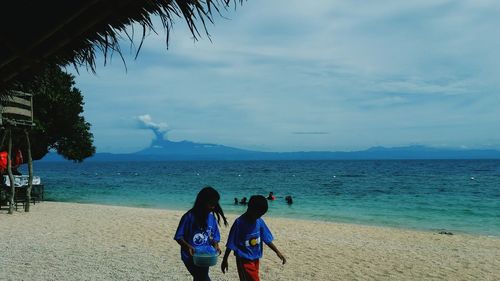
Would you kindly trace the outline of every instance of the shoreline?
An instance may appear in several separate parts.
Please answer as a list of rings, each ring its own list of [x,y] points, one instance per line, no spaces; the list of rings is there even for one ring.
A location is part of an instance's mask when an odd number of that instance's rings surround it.
[[[0,247],[4,249],[0,263],[0,280],[120,280],[191,280],[179,256],[179,245],[172,239],[183,211],[62,202],[43,202],[32,206],[31,213],[17,212],[8,216],[5,209],[0,212]],[[500,239],[483,236],[465,235],[440,235],[435,233],[400,229],[292,219],[264,216],[265,220],[276,238],[275,243],[287,258],[288,263],[283,266],[271,250],[265,248],[261,266],[261,276],[262,280],[370,280],[500,280]],[[232,255],[229,261],[229,273],[223,275],[220,271],[220,259],[210,272],[212,280],[238,280]],[[230,227],[220,227],[223,246]],[[228,213],[228,220],[231,225],[236,216]]]
[[[268,213],[263,217],[288,220],[308,222],[329,223],[334,224],[372,227],[386,229],[402,230],[413,231],[436,234],[441,231],[451,232],[455,235],[464,235],[485,237],[496,238],[500,238],[500,234],[487,234],[475,232],[463,231],[450,229],[440,228],[431,229],[431,228],[408,227],[404,226],[399,227],[390,225],[378,224],[374,223],[370,224],[359,222],[349,222],[324,219],[293,218],[285,216],[275,215]],[[87,205],[106,206],[115,207],[132,208],[143,209],[162,210],[176,212],[186,212],[187,210],[160,207],[136,206],[113,204],[90,203],[84,202],[55,201],[43,201],[46,202],[50,202],[66,204],[78,204]],[[246,210],[246,206],[242,206],[241,212],[236,212],[232,210],[225,211],[226,215],[230,215],[239,216]]]

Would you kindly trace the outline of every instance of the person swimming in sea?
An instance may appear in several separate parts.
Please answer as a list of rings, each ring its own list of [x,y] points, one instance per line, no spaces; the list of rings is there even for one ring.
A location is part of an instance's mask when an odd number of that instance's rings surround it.
[[[273,192],[269,192],[269,194],[267,198],[267,200],[269,200],[273,201],[277,198],[275,197]]]
[[[239,204],[243,205],[247,205],[247,199],[248,198],[244,197],[240,200]]]
[[[238,198],[235,197],[234,200],[234,204],[237,205],[238,205]]]
[[[293,204],[293,201],[292,196],[289,195],[285,197],[286,203],[289,205]]]

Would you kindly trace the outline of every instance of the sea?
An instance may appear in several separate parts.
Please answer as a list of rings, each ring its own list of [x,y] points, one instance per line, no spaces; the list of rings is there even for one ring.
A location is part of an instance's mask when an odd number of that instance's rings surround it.
[[[234,215],[243,213],[247,207],[234,204],[234,198],[250,197],[255,194],[266,195],[272,191],[277,199],[269,202],[269,210],[266,216],[370,225],[439,232],[443,231],[477,235],[500,236],[500,160],[363,160],[343,161],[187,161],[153,162],[98,162],[88,161],[83,163],[38,161],[34,163],[35,175],[40,176],[45,187],[45,200],[54,201],[182,210],[188,210],[193,205],[197,192],[205,186],[213,186],[221,195],[220,204],[226,213]],[[287,205],[285,196],[293,196],[293,205]]]

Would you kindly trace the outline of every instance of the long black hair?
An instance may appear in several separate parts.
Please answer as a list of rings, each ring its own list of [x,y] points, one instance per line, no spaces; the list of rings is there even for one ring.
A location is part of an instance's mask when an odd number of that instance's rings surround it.
[[[190,210],[193,214],[197,225],[203,228],[207,228],[207,218],[210,212],[210,211],[207,212],[206,204],[210,204],[215,206],[213,213],[216,215],[218,224],[220,225],[220,218],[222,217],[225,226],[228,226],[228,223],[223,211],[219,203],[220,197],[219,193],[211,186],[207,186],[201,189],[196,198],[193,208]]]

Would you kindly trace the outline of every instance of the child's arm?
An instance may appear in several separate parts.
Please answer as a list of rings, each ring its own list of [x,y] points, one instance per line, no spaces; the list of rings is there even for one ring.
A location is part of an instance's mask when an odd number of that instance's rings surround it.
[[[176,240],[179,245],[183,248],[187,250],[190,255],[193,256],[193,255],[195,251],[193,247],[183,239],[182,238],[177,240]]]
[[[222,252],[219,245],[219,242],[218,242],[214,240],[212,242],[213,247],[217,250],[218,254],[220,255]]]
[[[228,269],[228,257],[231,251],[232,250],[228,248],[227,247],[224,255],[223,260],[221,264],[221,269],[224,274],[225,274],[225,273]]]
[[[282,261],[282,264],[285,264],[286,263],[286,259],[276,246],[271,242],[267,244],[277,255]]]

